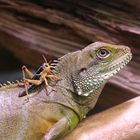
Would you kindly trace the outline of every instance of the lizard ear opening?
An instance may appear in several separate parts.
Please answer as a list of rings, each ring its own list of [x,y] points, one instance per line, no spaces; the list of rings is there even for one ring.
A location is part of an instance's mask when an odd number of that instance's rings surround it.
[[[83,77],[84,76],[86,76],[87,68],[83,67],[85,68],[81,68],[79,74],[79,75]]]
[[[84,72],[88,69],[84,67],[85,68],[81,68],[80,72]]]

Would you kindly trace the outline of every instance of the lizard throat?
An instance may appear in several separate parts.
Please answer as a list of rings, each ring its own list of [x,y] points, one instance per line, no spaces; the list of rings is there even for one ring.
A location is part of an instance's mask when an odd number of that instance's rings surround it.
[[[81,96],[88,96],[92,93],[96,93],[96,91],[100,88],[104,86],[108,79],[119,71],[131,60],[132,56],[132,55],[133,54],[130,53],[126,54],[126,55],[119,58],[111,63],[105,68],[95,74],[93,71],[93,74],[90,69],[90,71],[91,73],[86,73],[88,74],[82,77],[73,79],[74,84],[74,88],[77,94]]]

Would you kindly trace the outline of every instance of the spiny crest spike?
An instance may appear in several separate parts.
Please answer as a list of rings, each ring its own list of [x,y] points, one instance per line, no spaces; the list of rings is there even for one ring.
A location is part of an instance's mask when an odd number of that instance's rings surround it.
[[[54,63],[57,63],[61,60],[56,59],[58,60],[53,60]]]
[[[51,65],[50,65],[51,68],[55,68],[54,64],[53,66]]]
[[[56,66],[58,64],[54,63],[51,63],[51,66]]]
[[[12,83],[9,81],[6,82],[11,85]]]
[[[58,60],[53,60],[51,64],[51,65],[54,69],[55,66],[57,66],[57,64],[61,61],[57,59]]]
[[[21,81],[17,80],[15,81],[18,83]]]

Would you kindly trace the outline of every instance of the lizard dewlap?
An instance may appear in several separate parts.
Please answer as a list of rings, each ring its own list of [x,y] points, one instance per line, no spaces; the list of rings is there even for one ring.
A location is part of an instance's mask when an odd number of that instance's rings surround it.
[[[41,71],[37,71],[35,75],[30,73],[31,77],[28,81],[32,81],[32,86],[35,87],[33,93],[30,93],[30,88],[26,87],[29,93],[28,97],[22,93],[23,97],[19,97],[19,93],[25,90],[23,82],[19,82],[14,84],[8,82],[9,85],[1,85],[0,90],[0,111],[1,109],[0,118],[0,140],[57,140],[63,138],[67,134],[73,130],[78,124],[95,105],[102,90],[108,79],[115,74],[127,64],[132,58],[132,54],[130,48],[126,46],[120,45],[114,45],[102,42],[96,42],[91,44],[83,49],[75,52],[69,53],[60,58],[56,61],[53,61],[51,65],[41,67]],[[53,90],[47,95],[48,87],[52,87]],[[55,80],[51,78],[55,76]],[[37,81],[40,84],[36,85]],[[39,78],[37,79],[38,74],[39,74]]]

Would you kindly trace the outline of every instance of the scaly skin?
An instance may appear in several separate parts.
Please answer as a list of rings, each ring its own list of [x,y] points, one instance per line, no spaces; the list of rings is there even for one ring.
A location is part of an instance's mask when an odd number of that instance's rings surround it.
[[[0,140],[39,140],[43,139],[48,140],[56,140],[60,139],[65,135],[74,129],[77,125],[95,105],[102,90],[105,84],[110,77],[116,73],[128,63],[132,57],[131,52],[129,48],[125,46],[115,45],[108,44],[100,42],[96,42],[91,44],[82,50],[67,54],[59,59],[58,63],[52,65],[54,66],[53,73],[59,76],[61,80],[57,82],[55,86],[53,86],[53,90],[48,96],[46,93],[46,88],[42,85],[41,89],[36,91],[29,96],[29,101],[26,96],[22,97],[18,97],[19,92],[25,89],[16,85],[11,86],[5,86],[0,88],[0,108],[1,112],[0,117]],[[50,81],[50,86],[54,81]]]

